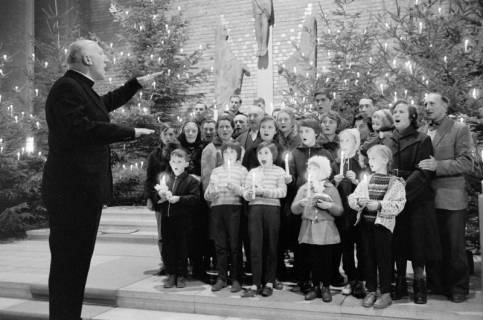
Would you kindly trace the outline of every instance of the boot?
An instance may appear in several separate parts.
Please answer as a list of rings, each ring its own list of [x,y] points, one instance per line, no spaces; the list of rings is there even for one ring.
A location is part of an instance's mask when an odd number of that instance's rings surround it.
[[[414,303],[419,304],[426,304],[427,302],[427,295],[426,282],[424,278],[420,279],[414,279],[413,284],[414,299]]]
[[[393,300],[399,300],[403,298],[408,296],[408,291],[406,277],[402,277],[398,276],[396,279],[396,284],[393,292],[391,292],[391,296]]]

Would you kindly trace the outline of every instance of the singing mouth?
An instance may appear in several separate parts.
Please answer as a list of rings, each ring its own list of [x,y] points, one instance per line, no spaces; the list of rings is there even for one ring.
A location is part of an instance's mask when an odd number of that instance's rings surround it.
[[[261,160],[261,164],[263,165],[267,164],[267,161],[265,160]]]

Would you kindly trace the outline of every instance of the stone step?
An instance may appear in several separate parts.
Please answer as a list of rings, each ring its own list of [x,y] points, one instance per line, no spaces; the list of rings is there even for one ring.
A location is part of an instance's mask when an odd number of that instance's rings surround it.
[[[145,231],[157,231],[157,225],[156,221],[154,217],[150,218],[145,217],[141,218],[121,217],[117,217],[113,218],[109,217],[102,217],[100,223],[100,231],[103,228],[108,228],[133,229],[137,229]]]
[[[118,308],[84,304],[83,308],[82,319],[87,320],[135,320],[139,319],[148,320],[157,320],[161,319],[166,320],[226,320],[225,317],[183,313],[164,312],[160,311],[147,310],[124,308]],[[0,319],[5,320],[48,320],[48,303],[45,301],[39,301],[23,299],[0,298]],[[239,318],[237,320],[244,320]]]
[[[304,301],[303,296],[291,293],[287,290],[277,291],[269,298],[258,297],[245,299],[240,297],[239,293],[230,293],[228,288],[216,293],[211,292],[210,286],[197,281],[189,281],[187,287],[183,289],[162,289],[162,283],[163,277],[150,277],[126,287],[116,290],[86,287],[85,310],[87,320],[97,309],[98,314],[115,308],[144,310],[168,312],[176,312],[226,317],[258,318],[272,320],[312,319],[323,320],[333,319],[418,320],[436,319],[441,320],[481,320],[483,316],[483,308],[473,305],[470,309],[467,305],[449,303],[434,296],[430,297],[427,305],[416,305],[407,299],[396,302],[386,309],[378,310],[371,308],[363,308],[360,300],[333,291],[333,301],[329,303],[324,303],[319,299],[312,301]],[[34,285],[32,286],[19,286],[19,290],[26,291],[21,298],[9,299],[10,303],[16,299],[30,300],[13,306],[4,307],[0,298],[0,319],[4,320],[17,319],[46,319],[47,301],[47,285]],[[5,287],[11,288],[15,286],[5,282],[0,282],[0,291],[3,295]],[[475,296],[471,299],[481,299],[481,291]]]
[[[107,241],[128,243],[151,244],[156,245],[158,237],[157,231],[153,230],[142,230],[138,228],[132,227],[118,227],[100,226],[97,238],[98,241]],[[48,240],[50,231],[47,229],[37,229],[33,230],[27,231],[27,240]]]
[[[102,213],[102,217],[117,217],[124,218],[122,217],[138,218],[142,218],[155,219],[155,213],[149,210],[143,206],[135,206],[131,207],[108,207],[104,208]]]

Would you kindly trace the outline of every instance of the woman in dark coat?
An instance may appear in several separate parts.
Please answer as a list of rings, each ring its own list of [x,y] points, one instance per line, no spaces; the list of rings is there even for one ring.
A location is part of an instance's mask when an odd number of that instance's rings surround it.
[[[210,257],[214,255],[214,249],[208,238],[208,206],[203,199],[200,203],[200,209],[192,217],[192,228],[188,242],[189,253],[189,257],[193,272],[193,277],[199,280],[206,281],[206,276],[205,271],[209,264]],[[186,150],[191,158],[187,170],[188,174],[194,175],[199,181],[201,178],[201,159],[202,151],[204,146],[201,139],[201,131],[197,123],[193,120],[188,120],[182,127],[178,139],[182,148]],[[200,195],[202,191],[200,186]]]
[[[148,209],[155,211],[156,220],[157,220],[158,241],[158,245],[161,257],[164,261],[162,252],[161,225],[161,220],[160,205],[156,202],[160,199],[157,192],[153,187],[160,182],[159,177],[160,173],[166,170],[169,165],[169,159],[171,152],[179,146],[176,137],[176,133],[174,128],[167,124],[162,124],[160,132],[160,142],[158,147],[150,153],[147,159],[147,165],[146,178],[144,188],[144,193],[147,200],[147,205]],[[163,272],[162,268],[158,273],[160,276]]]
[[[426,303],[426,283],[424,273],[425,266],[430,262],[440,259],[441,253],[438,237],[434,205],[434,195],[430,185],[433,173],[419,168],[418,164],[421,160],[429,158],[433,153],[432,143],[429,136],[417,131],[417,109],[404,101],[397,101],[393,108],[393,116],[395,128],[392,138],[387,142],[393,153],[393,173],[406,181],[406,194],[407,200],[405,208],[397,217],[393,240],[393,252],[397,269],[396,287],[392,298],[396,300],[407,295],[406,270],[407,260],[411,260],[414,271],[414,280],[413,284],[414,294],[414,302],[420,304]]]

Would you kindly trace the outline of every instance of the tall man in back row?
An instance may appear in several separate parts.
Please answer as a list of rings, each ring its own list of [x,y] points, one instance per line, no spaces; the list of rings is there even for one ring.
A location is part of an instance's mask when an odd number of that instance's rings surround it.
[[[48,136],[49,152],[43,173],[42,196],[48,211],[50,231],[49,243],[51,254],[51,261],[49,279],[49,311],[51,320],[80,320],[85,286],[96,239],[103,204],[109,199],[112,189],[112,177],[110,165],[110,143],[131,140],[155,131],[147,129],[126,127],[110,123],[109,113],[124,104],[142,87],[152,82],[156,74],[131,79],[121,87],[102,96],[98,95],[92,88],[95,81],[104,79],[107,60],[103,50],[96,42],[88,40],[79,40],[70,45],[67,60],[70,69],[52,86],[46,102],[46,116],[49,132]]]
[[[422,160],[419,165],[421,169],[435,171],[435,177],[432,182],[432,186],[435,193],[435,205],[443,260],[427,270],[430,289],[435,294],[445,294],[449,300],[457,303],[465,301],[469,290],[469,274],[467,258],[465,248],[465,227],[468,198],[464,174],[469,173],[472,167],[471,152],[473,145],[469,129],[465,124],[453,120],[447,116],[449,102],[448,98],[439,93],[430,93],[423,99],[428,123],[422,130],[429,135],[432,141],[435,156],[428,159]]]

